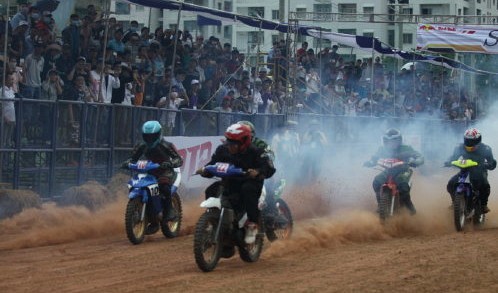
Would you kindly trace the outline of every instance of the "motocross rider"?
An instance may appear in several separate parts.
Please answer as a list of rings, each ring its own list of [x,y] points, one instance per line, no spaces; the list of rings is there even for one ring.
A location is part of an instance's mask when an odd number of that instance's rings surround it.
[[[405,206],[409,210],[411,215],[416,214],[416,210],[411,200],[410,193],[410,187],[409,183],[413,170],[411,169],[421,165],[424,163],[424,159],[421,154],[408,145],[402,144],[402,136],[399,130],[392,128],[386,131],[382,138],[383,140],[383,146],[379,148],[377,152],[372,156],[370,160],[364,163],[364,166],[369,167],[375,166],[377,161],[382,158],[390,158],[402,160],[406,164],[400,168],[399,172],[394,178],[394,180],[397,185],[399,192],[401,204]],[[377,205],[380,201],[380,189],[387,179],[387,175],[386,171],[383,171],[374,178],[373,184],[373,188],[376,195]]]
[[[236,123],[228,127],[224,134],[226,139],[224,143],[217,147],[210,160],[206,165],[212,165],[218,162],[229,163],[241,168],[248,173],[248,177],[225,178],[228,184],[227,189],[230,194],[237,194],[238,204],[243,205],[237,208],[247,212],[248,221],[245,224],[246,228],[245,241],[248,244],[254,244],[258,230],[258,222],[260,215],[258,207],[259,199],[263,185],[264,179],[271,177],[276,171],[271,160],[266,159],[263,149],[259,148],[252,144],[252,136],[250,127],[246,125]],[[201,168],[197,173],[204,177],[210,177],[212,176]],[[206,190],[206,196],[213,196],[211,188],[213,185]]]
[[[276,166],[277,166],[283,170],[286,170],[286,177],[289,177],[291,171],[295,169],[296,159],[299,154],[300,145],[301,145],[299,134],[296,130],[298,124],[296,121],[288,120],[281,129],[281,131],[273,136],[271,144],[272,148],[277,155],[275,162]],[[295,176],[299,176],[299,174],[295,174]]]
[[[156,177],[158,181],[160,192],[164,205],[165,216],[160,208],[161,204],[160,202],[161,198],[157,197],[152,198],[158,201],[153,201],[155,216],[147,228],[146,234],[152,234],[158,231],[161,219],[169,221],[174,220],[176,216],[176,212],[172,206],[171,195],[173,186],[172,185],[177,175],[174,169],[183,166],[183,159],[178,153],[173,143],[167,141],[162,135],[162,127],[158,121],[146,121],[142,127],[142,134],[143,142],[135,146],[130,158],[123,163],[123,168],[127,168],[129,163],[135,163],[143,156],[148,160],[160,164],[160,168],[149,172]]]
[[[275,200],[274,193],[285,185],[285,181],[282,179],[280,182],[279,186],[276,186],[273,179],[276,177],[274,175],[271,179],[266,181],[267,187],[267,193],[266,195],[264,209],[266,209],[267,213],[276,215],[275,222],[286,222],[288,219],[282,219],[282,216],[278,213]],[[249,121],[238,121],[237,123],[249,126],[251,130],[252,138],[252,144],[256,147],[262,149],[264,152],[264,157],[271,161],[271,165],[273,165],[274,153],[270,146],[267,142],[260,138],[256,136],[254,124]],[[277,237],[271,229],[267,226],[267,235],[271,235],[268,239],[276,239]]]
[[[327,145],[328,145],[328,141],[324,133],[320,129],[320,124],[318,120],[314,119],[310,122],[307,131],[303,134],[302,139],[302,143],[301,152],[303,155],[303,170],[307,173],[303,175],[310,180],[316,179],[319,175],[321,170],[323,159],[321,155],[324,151]]]
[[[487,178],[488,173],[487,170],[495,170],[497,163],[493,156],[491,147],[481,142],[482,138],[481,132],[475,128],[470,128],[465,131],[464,136],[464,142],[455,147],[454,151],[450,158],[443,164],[446,166],[451,166],[451,161],[462,159],[470,159],[478,163],[480,165],[470,169],[470,181],[474,188],[479,191],[483,212],[487,214],[490,210],[487,206],[488,198],[490,194],[490,185]],[[447,185],[447,190],[450,194],[452,201],[454,200],[454,194],[458,181],[458,173],[450,179]]]

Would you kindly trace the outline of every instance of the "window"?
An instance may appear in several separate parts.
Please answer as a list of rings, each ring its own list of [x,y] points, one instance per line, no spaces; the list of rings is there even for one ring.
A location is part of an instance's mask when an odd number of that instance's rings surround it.
[[[224,26],[224,38],[226,39],[230,39],[232,38],[232,34],[233,26],[231,25],[227,26]]]
[[[272,10],[272,20],[279,20],[280,11],[278,10]]]
[[[338,4],[338,12],[341,13],[351,14],[355,14],[357,13],[356,4]]]
[[[374,7],[372,6],[368,6],[370,7],[363,7],[363,13],[366,14],[373,14],[374,12]]]
[[[299,18],[305,18],[306,16],[306,8],[296,8],[296,17]]]
[[[313,47],[317,48],[317,52],[318,51],[321,49],[325,49],[323,48],[329,47],[329,49],[332,45],[330,40],[326,39],[313,38]]]
[[[197,25],[197,21],[195,20],[188,20],[190,21],[185,21],[183,22],[184,30],[187,30],[191,32],[199,30],[199,27]]]
[[[368,37],[372,37],[373,38],[374,37],[374,33],[372,32],[365,32],[364,31],[363,36]]]
[[[129,15],[130,13],[130,4],[122,2],[116,2],[116,9],[115,7],[116,14]]]
[[[232,2],[230,1],[224,1],[224,11],[231,12],[232,12],[233,8],[232,6]]]
[[[394,48],[395,44],[395,31],[393,30],[388,30],[388,45],[393,46]]]
[[[413,13],[413,8],[402,8],[401,10],[401,14],[408,15],[412,15]]]
[[[313,6],[314,12],[321,13],[331,13],[331,4],[314,4]]]
[[[273,44],[279,41],[280,39],[279,35],[271,35],[272,44]]]
[[[137,12],[141,12],[144,11],[144,6],[140,5],[135,5],[136,9]]]
[[[264,13],[264,7],[248,7],[248,16],[259,18],[263,18],[263,20],[265,16]]]
[[[356,35],[356,29],[338,29],[338,33],[346,34],[355,35]]]
[[[424,15],[432,15],[432,9],[428,8],[422,8],[421,10],[421,14]]]
[[[262,32],[256,31],[252,31],[254,32],[248,32],[248,42],[251,43],[258,43],[258,40],[260,44],[264,43],[264,33]]]
[[[413,40],[413,34],[409,33],[403,33],[403,44],[412,44]]]

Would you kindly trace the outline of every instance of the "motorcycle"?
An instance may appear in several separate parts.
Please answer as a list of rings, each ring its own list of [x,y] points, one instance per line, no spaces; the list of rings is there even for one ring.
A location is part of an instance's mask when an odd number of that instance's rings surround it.
[[[462,231],[467,222],[472,222],[476,226],[480,226],[484,224],[485,220],[485,215],[483,212],[481,203],[478,191],[474,189],[471,183],[469,174],[470,168],[478,166],[478,163],[470,159],[463,159],[461,158],[451,162],[451,165],[458,167],[460,170],[458,176],[458,181],[454,196],[453,204],[454,216],[454,223],[457,231]]]
[[[200,217],[196,224],[194,235],[194,253],[196,264],[202,271],[207,272],[214,270],[218,263],[220,258],[231,258],[235,253],[235,247],[238,247],[239,257],[246,262],[256,262],[259,258],[263,247],[264,235],[260,229],[253,244],[246,244],[244,240],[245,232],[244,225],[247,219],[247,214],[239,212],[234,209],[235,201],[226,191],[226,182],[225,178],[246,176],[246,172],[230,164],[224,163],[217,163],[213,165],[205,166],[204,170],[212,175],[222,179],[219,185],[216,197],[210,197],[201,203],[201,207],[206,208],[206,210]],[[260,217],[259,223],[259,227],[264,227],[262,224],[262,217]]]
[[[381,185],[379,193],[380,196],[379,201],[379,216],[381,221],[384,222],[388,219],[399,213],[402,206],[400,199],[400,196],[398,188],[394,178],[400,171],[400,167],[404,167],[405,162],[401,160],[393,158],[388,158],[384,159],[380,159],[377,161],[377,165],[387,172],[387,179],[385,183]]]
[[[259,208],[262,213],[265,234],[270,242],[277,240],[284,240],[290,238],[293,230],[293,219],[291,211],[288,205],[281,197],[286,183],[285,179],[281,179],[279,182],[279,186],[272,192],[268,193],[265,185],[263,188],[259,203]]]
[[[147,234],[147,228],[156,214],[155,208],[163,210],[163,215],[167,214],[163,209],[164,205],[164,200],[160,194],[159,185],[155,176],[148,173],[151,171],[160,168],[159,164],[148,161],[138,161],[137,163],[128,163],[128,169],[134,173],[128,184],[129,193],[128,196],[129,200],[127,204],[125,215],[125,225],[127,237],[132,244],[141,244]],[[176,178],[172,186],[172,192],[171,196],[172,206],[176,213],[175,219],[171,221],[162,218],[160,222],[161,231],[166,238],[173,238],[178,236],[181,227],[182,219],[182,204],[179,195],[177,191],[181,181],[180,168],[175,168]]]

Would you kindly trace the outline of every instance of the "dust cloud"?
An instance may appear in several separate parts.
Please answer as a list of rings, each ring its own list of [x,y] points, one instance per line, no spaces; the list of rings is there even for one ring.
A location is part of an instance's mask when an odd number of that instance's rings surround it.
[[[324,155],[320,154],[323,165],[319,176],[310,181],[303,181],[298,175],[295,181],[288,181],[282,197],[290,206],[295,222],[295,230],[292,238],[286,241],[272,243],[264,255],[276,256],[322,248],[334,248],[351,243],[360,243],[385,240],[393,238],[455,233],[452,211],[448,209],[450,198],[446,191],[446,182],[457,171],[450,168],[442,168],[442,163],[451,153],[461,134],[448,133],[440,136],[441,144],[433,143],[432,154],[426,157],[426,164],[415,170],[412,180],[412,199],[417,209],[417,216],[402,215],[382,226],[375,211],[376,203],[371,184],[374,177],[379,171],[371,168],[362,168],[362,163],[370,158],[379,146],[382,131],[366,127],[364,131],[358,133],[359,136],[370,135],[368,142],[349,143],[346,148],[337,143],[331,144],[332,151]],[[11,218],[0,221],[0,250],[9,250],[58,244],[113,235],[121,235],[124,242],[127,242],[124,227],[124,213],[127,201],[125,186],[127,178],[119,178],[112,181],[114,186],[107,186],[114,195],[119,188],[119,194],[115,200],[96,210],[92,211],[85,207],[75,206],[60,207],[52,203],[44,203],[40,209],[28,209]],[[198,195],[183,202],[183,219],[181,235],[193,234],[195,224],[203,210],[199,205],[203,196]],[[492,212],[487,215],[487,221],[484,228],[498,227],[498,202],[496,192],[498,188],[498,172],[490,170],[489,179],[492,190],[489,203]],[[492,133],[498,132],[498,124],[493,121],[485,121],[482,126],[483,141],[493,147],[498,145],[498,137],[493,137]],[[402,133],[418,133],[424,131],[423,126],[410,125],[402,129]],[[154,239],[162,237],[159,233],[148,237]],[[391,126],[386,123],[382,130]]]

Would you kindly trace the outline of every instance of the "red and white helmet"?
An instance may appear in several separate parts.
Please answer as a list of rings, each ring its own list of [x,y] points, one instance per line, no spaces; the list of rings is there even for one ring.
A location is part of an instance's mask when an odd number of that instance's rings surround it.
[[[476,128],[470,128],[465,131],[464,136],[464,145],[467,151],[474,151],[479,144],[480,144],[482,140],[482,136],[480,131]]]
[[[236,123],[228,127],[226,131],[225,132],[226,143],[228,144],[233,143],[238,144],[240,148],[240,151],[243,151],[247,149],[250,145],[252,141],[252,136],[251,129],[248,125],[240,124]]]

